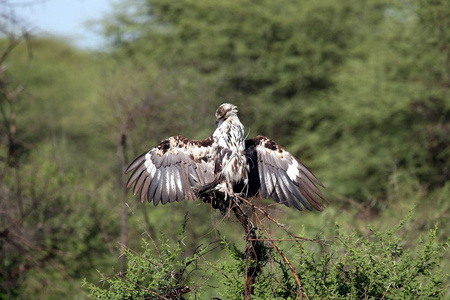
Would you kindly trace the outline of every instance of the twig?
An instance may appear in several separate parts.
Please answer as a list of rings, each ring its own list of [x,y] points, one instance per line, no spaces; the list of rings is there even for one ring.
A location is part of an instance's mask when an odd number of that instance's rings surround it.
[[[126,281],[131,283],[148,292],[160,298],[160,299],[169,300],[171,300],[170,299],[163,296],[151,290],[146,287],[139,284],[130,280],[125,276],[124,277],[124,273],[120,272],[116,275]]]
[[[297,291],[297,295],[300,294],[299,297],[302,300],[304,292],[302,286],[301,282],[293,266],[290,262],[289,260],[284,253],[278,246],[274,241],[275,241],[271,236],[270,234],[264,226],[262,226],[262,228],[272,242],[272,246],[274,247],[281,256],[289,267],[293,275],[298,287]],[[262,223],[260,219],[258,217],[259,222]],[[295,241],[298,243],[298,240]]]
[[[259,273],[261,269],[261,259],[263,255],[263,246],[259,243],[256,236],[255,227],[237,203],[233,204],[232,209],[236,217],[243,227],[245,232],[246,245],[245,256],[247,261],[246,265],[245,276],[245,284],[244,299],[250,299],[250,298],[254,291],[254,285],[256,278]]]
[[[253,204],[248,200],[237,195],[238,199],[239,199],[243,201],[247,204],[253,209],[255,209],[262,213],[267,218],[292,237],[292,238],[301,248],[302,246],[299,242],[299,240],[306,241],[315,242],[321,244],[324,249],[325,244],[325,240],[321,240],[311,239],[306,238],[297,236],[292,233],[287,229],[285,227],[282,223],[279,222],[270,215],[265,211],[259,207]]]
[[[159,258],[161,256],[158,248],[156,243],[150,234],[143,225],[139,218],[136,216],[134,212],[128,204],[126,201],[125,204],[128,208],[133,216],[137,221],[146,234],[149,239],[151,240],[156,251]]]
[[[386,290],[383,294],[381,299],[380,300],[384,299],[384,298],[388,292],[392,283],[391,281],[388,285],[388,286]]]

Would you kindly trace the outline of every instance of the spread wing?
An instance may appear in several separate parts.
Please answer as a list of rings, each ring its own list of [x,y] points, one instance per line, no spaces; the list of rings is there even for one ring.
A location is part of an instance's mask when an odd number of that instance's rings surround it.
[[[275,202],[283,204],[289,207],[292,206],[299,210],[303,210],[302,204],[306,209],[311,210],[311,206],[320,211],[325,207],[320,199],[328,202],[319,190],[317,186],[325,187],[323,185],[308,168],[298,161],[288,152],[283,149],[280,145],[264,136],[258,136],[252,139],[246,140],[246,149],[245,151],[250,170],[249,175],[249,180],[248,195],[253,197],[266,198],[272,198]]]
[[[201,184],[201,185],[213,181],[214,171],[214,163],[212,159],[213,144],[214,142],[212,137],[200,141],[190,140],[180,136],[175,136],[163,141],[157,146],[149,151],[144,153],[135,159],[130,165],[124,173],[132,173],[127,183],[127,188],[134,184],[133,193],[136,196],[140,191],[140,199],[142,203],[146,199],[150,202],[153,200],[154,205],[170,203],[177,201],[188,200],[196,200],[197,198],[193,192],[191,187]]]

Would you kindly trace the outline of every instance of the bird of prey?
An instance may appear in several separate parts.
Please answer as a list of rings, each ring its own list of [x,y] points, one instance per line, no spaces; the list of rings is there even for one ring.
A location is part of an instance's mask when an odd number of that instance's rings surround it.
[[[251,139],[245,139],[244,128],[237,115],[238,111],[235,105],[228,103],[221,104],[215,113],[217,128],[211,136],[203,140],[192,140],[179,136],[174,136],[164,140],[157,146],[137,157],[126,170],[126,174],[132,172],[127,184],[128,188],[134,184],[133,195],[140,193],[141,202],[147,200],[155,205],[177,202],[184,200],[196,200],[200,198],[199,191],[212,191],[223,197],[217,201],[223,201],[236,195],[242,195],[246,198],[266,199],[271,198],[276,202],[299,210],[315,208],[320,211],[325,207],[321,200],[327,201],[317,186],[325,187],[309,169],[278,144],[269,138],[259,135]]]

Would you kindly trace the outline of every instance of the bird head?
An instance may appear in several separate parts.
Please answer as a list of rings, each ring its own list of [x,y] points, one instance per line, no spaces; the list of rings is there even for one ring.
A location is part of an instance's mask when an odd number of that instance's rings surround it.
[[[220,125],[221,124],[230,117],[235,116],[237,116],[238,110],[237,111],[237,106],[234,105],[229,103],[223,103],[225,104],[221,104],[216,111],[215,115],[216,117],[216,124]]]

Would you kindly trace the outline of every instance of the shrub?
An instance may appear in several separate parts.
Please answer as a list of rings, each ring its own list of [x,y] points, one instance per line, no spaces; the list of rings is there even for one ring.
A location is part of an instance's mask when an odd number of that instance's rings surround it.
[[[331,246],[321,242],[321,251],[317,251],[317,247],[305,247],[303,242],[284,247],[277,246],[282,243],[287,246],[288,242],[270,241],[260,235],[265,241],[264,245],[267,249],[261,271],[257,277],[252,299],[293,299],[300,298],[301,293],[311,299],[426,299],[430,298],[443,299],[446,294],[448,273],[443,272],[440,267],[441,260],[447,252],[449,240],[439,244],[436,240],[437,226],[429,232],[425,239],[419,238],[416,245],[406,249],[402,235],[407,234],[406,219],[392,229],[377,231],[369,227],[370,235],[366,237],[359,233],[346,233],[336,224],[337,234]],[[154,299],[171,298],[182,299],[183,295],[198,299],[201,293],[222,297],[226,299],[241,299],[243,294],[245,273],[245,265],[250,263],[245,253],[234,244],[222,238],[221,254],[226,251],[228,257],[219,259],[219,263],[204,262],[200,261],[205,254],[219,247],[199,246],[191,256],[183,252],[184,230],[174,249],[163,238],[161,249],[152,251],[149,243],[145,239],[142,253],[137,253],[127,249],[125,254],[128,259],[128,268],[126,272],[118,272],[110,277],[100,273],[102,286],[84,282],[91,289],[91,298],[102,299]],[[319,243],[309,242],[308,246]]]

